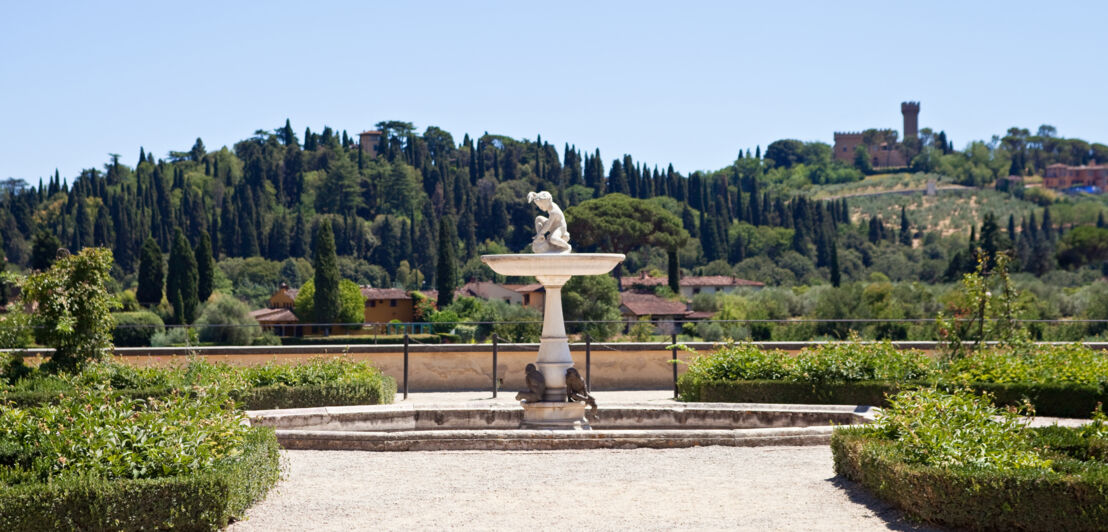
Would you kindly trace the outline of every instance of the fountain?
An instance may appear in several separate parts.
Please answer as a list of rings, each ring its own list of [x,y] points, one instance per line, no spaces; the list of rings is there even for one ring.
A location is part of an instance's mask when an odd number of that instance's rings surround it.
[[[527,380],[530,391],[521,393],[517,398],[522,400],[524,428],[588,429],[584,401],[571,401],[567,389],[566,374],[574,366],[566,334],[561,301],[561,288],[575,275],[606,275],[626,257],[622,254],[591,253],[577,254],[571,253],[570,238],[562,210],[553,202],[550,192],[529,193],[527,199],[550,216],[537,216],[535,226],[536,234],[532,242],[532,254],[502,254],[481,256],[482,261],[498,274],[510,276],[533,276],[543,285],[545,292],[544,314],[541,341],[536,362],[538,375],[528,373]]]
[[[665,405],[605,405],[598,420],[586,418],[586,404],[597,407],[574,365],[567,339],[561,303],[561,288],[575,275],[606,275],[624,259],[623,254],[571,253],[568,230],[562,213],[548,192],[530,193],[527,198],[550,216],[537,216],[531,254],[482,255],[483,262],[500,275],[534,276],[546,289],[542,334],[536,362],[528,365],[526,375],[527,390],[518,394],[519,405],[406,404],[309,408],[248,412],[251,424],[275,427],[279,442],[287,449],[333,449],[386,451],[445,450],[520,450],[666,448],[712,445],[742,446],[827,444],[834,426],[870,422],[873,413],[869,407],[844,405],[679,404]]]

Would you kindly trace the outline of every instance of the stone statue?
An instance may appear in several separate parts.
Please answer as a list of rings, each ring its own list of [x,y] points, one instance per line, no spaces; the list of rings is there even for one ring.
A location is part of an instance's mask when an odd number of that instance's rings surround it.
[[[525,369],[526,374],[525,381],[530,391],[522,391],[518,393],[514,399],[528,402],[541,402],[546,388],[545,378],[537,369],[536,364],[528,364]]]
[[[540,192],[529,192],[527,197],[528,203],[534,203],[543,211],[549,214],[549,217],[538,215],[535,220],[536,234],[532,243],[532,250],[536,253],[567,253],[572,249],[569,243],[570,237],[567,226],[562,210],[552,201],[552,195],[547,191]]]
[[[595,416],[598,407],[596,402],[587,389],[586,384],[577,370],[571,367],[566,372],[567,399],[572,402],[577,401],[582,401],[591,407]]]

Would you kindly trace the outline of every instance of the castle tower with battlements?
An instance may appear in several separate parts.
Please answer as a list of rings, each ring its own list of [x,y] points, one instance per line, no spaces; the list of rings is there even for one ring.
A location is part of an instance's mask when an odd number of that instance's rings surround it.
[[[907,167],[908,162],[899,142],[888,143],[881,137],[881,132],[890,130],[868,130],[864,132],[834,132],[834,140],[833,155],[835,159],[849,165],[855,163],[855,154],[857,147],[864,146],[870,160],[870,166],[877,168]],[[912,137],[918,138],[918,116],[921,103],[912,101],[901,102],[901,110],[903,117],[903,140]],[[871,136],[867,144],[864,138],[867,134]]]
[[[901,102],[901,110],[903,117],[903,138],[906,139],[910,137],[918,137],[918,116],[920,108],[919,102],[909,102]]]

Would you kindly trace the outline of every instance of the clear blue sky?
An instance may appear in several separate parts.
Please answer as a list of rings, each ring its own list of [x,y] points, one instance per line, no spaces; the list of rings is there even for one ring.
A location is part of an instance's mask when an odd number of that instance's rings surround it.
[[[141,145],[161,158],[171,150],[187,150],[199,136],[211,150],[283,124],[287,116],[300,136],[307,125],[317,132],[325,125],[353,134],[385,119],[410,120],[420,129],[436,124],[456,136],[489,132],[533,139],[537,133],[560,148],[565,141],[587,150],[599,148],[606,162],[625,153],[652,164],[672,163],[683,172],[729,165],[739,150],[786,137],[831,142],[833,131],[900,126],[899,101],[921,100],[920,126],[945,130],[957,146],[1019,126],[1055,125],[1061,135],[1108,143],[1107,2],[664,2],[306,2],[7,2],[0,21],[0,176],[34,181],[58,168],[67,178],[88,167],[101,167],[114,152],[133,165]]]

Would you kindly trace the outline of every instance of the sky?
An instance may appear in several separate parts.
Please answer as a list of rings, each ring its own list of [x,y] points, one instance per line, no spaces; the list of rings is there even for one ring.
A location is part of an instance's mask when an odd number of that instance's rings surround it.
[[[189,149],[199,136],[210,151],[290,122],[298,135],[327,126],[354,134],[384,120],[409,120],[421,131],[432,124],[452,133],[456,141],[486,132],[533,139],[538,134],[561,149],[567,142],[590,152],[598,148],[607,164],[626,153],[653,166],[672,163],[680,172],[717,169],[732,163],[739,151],[786,138],[832,143],[833,132],[878,127],[901,128],[900,101],[921,101],[920,126],[946,131],[957,147],[1018,127],[1055,126],[1060,135],[1108,143],[1108,33],[1103,28],[1108,2],[783,2],[367,2],[6,2],[0,8],[0,179],[15,177],[33,183],[57,170],[69,179],[85,168],[102,166],[113,152],[133,166],[141,146],[159,157]]]

